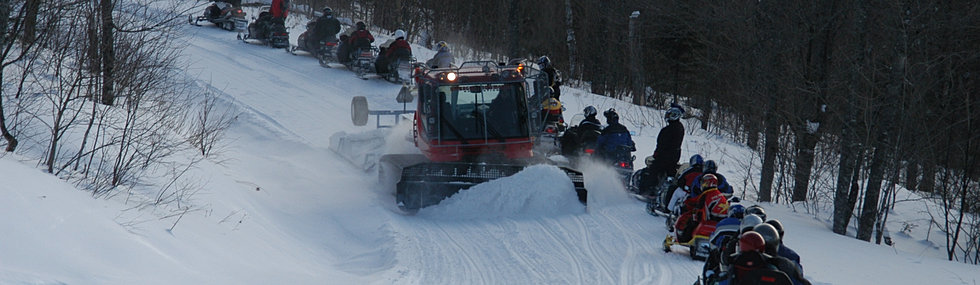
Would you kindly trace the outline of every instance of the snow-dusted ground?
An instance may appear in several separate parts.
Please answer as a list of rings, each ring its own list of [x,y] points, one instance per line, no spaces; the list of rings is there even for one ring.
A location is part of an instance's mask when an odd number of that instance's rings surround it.
[[[393,194],[379,187],[374,173],[362,171],[328,149],[329,136],[340,131],[355,133],[371,129],[350,124],[350,98],[366,95],[374,108],[401,108],[393,99],[400,86],[376,79],[360,80],[347,70],[322,68],[310,57],[289,55],[282,50],[240,43],[232,33],[209,27],[186,27],[187,76],[216,89],[222,106],[242,114],[229,132],[231,145],[223,150],[224,164],[203,164],[194,174],[204,178],[208,185],[192,201],[202,210],[188,213],[175,223],[177,217],[161,218],[151,210],[133,211],[123,198],[100,200],[30,166],[35,163],[13,154],[0,159],[4,199],[0,199],[0,284],[691,284],[703,266],[680,252],[664,253],[660,245],[666,234],[663,218],[648,216],[640,203],[626,197],[613,172],[600,166],[583,169],[590,194],[588,209],[577,203],[567,179],[555,167],[536,166],[516,175],[477,186],[410,217],[392,210]],[[896,247],[877,246],[831,233],[826,212],[815,215],[795,211],[783,205],[765,205],[770,217],[780,219],[786,227],[786,243],[802,256],[806,276],[815,284],[976,284],[980,277],[977,266],[945,261],[941,234],[932,233],[933,243],[924,240],[925,223],[909,235],[895,235]],[[620,110],[628,127],[637,132],[639,162],[653,150],[662,113],[572,89],[564,89],[568,118],[586,105]],[[683,157],[698,153],[720,162],[720,169],[737,188],[746,177],[753,154],[743,147],[695,129],[694,122],[689,122]],[[901,203],[890,221],[919,221],[921,202]],[[411,144],[395,134],[391,148],[410,149]],[[433,53],[415,46],[417,57],[425,59]],[[302,30],[292,30],[293,41]]]

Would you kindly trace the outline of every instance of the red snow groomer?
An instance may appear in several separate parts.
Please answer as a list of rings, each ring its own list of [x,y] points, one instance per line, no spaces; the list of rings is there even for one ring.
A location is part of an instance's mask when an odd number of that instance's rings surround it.
[[[417,98],[415,110],[395,111],[369,111],[365,97],[355,97],[352,103],[352,120],[359,126],[367,123],[369,115],[396,115],[413,112],[413,142],[422,154],[386,154],[379,159],[379,178],[384,186],[394,185],[397,204],[402,211],[414,212],[421,208],[436,204],[462,190],[477,184],[512,175],[533,164],[553,163],[532,150],[539,138],[544,122],[540,116],[543,91],[546,86],[544,73],[526,68],[523,64],[504,65],[489,61],[464,62],[457,68],[442,68],[432,69],[422,66],[415,70],[413,77],[417,85],[414,89],[404,86],[398,97],[401,102],[410,102],[413,96]],[[587,197],[581,172],[562,167],[575,186],[579,200],[584,203]]]

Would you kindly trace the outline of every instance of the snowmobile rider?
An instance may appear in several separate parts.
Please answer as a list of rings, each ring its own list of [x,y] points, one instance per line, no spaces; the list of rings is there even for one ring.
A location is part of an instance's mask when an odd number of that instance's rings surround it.
[[[437,53],[430,60],[426,61],[426,65],[432,68],[450,68],[454,63],[454,57],[450,50],[449,44],[444,41],[440,41],[435,46]]]
[[[335,18],[330,7],[325,7],[322,11],[322,15],[316,20],[316,24],[314,28],[314,32],[312,37],[310,37],[308,47],[320,46],[318,44],[335,40],[338,32],[340,32],[341,26],[339,20]]]
[[[547,56],[541,56],[537,62],[540,67],[542,71],[548,75],[548,84],[554,91],[553,96],[555,99],[560,101],[560,94],[561,76],[559,72],[553,67],[552,67],[550,58]]]
[[[672,176],[676,174],[677,163],[680,161],[681,147],[684,136],[684,126],[679,120],[682,116],[685,110],[679,105],[671,103],[671,107],[665,112],[664,119],[667,124],[659,133],[657,139],[657,145],[653,154],[654,161],[653,172],[657,178],[662,179],[669,175]]]
[[[542,102],[542,117],[544,121],[545,125],[552,124],[556,124],[559,129],[561,129],[564,123],[562,115],[563,107],[560,101],[554,97],[554,90],[550,87],[546,87],[544,92],[547,98],[547,99]]]
[[[283,23],[288,14],[289,2],[288,0],[272,0],[270,11],[273,19],[277,19]]]
[[[410,59],[412,56],[412,52],[410,44],[406,41],[406,34],[403,30],[399,29],[394,32],[394,40],[384,44],[380,48],[380,57],[375,61],[376,73],[381,74],[391,72],[392,66],[389,65],[393,64],[397,59]]]
[[[654,199],[659,198],[663,198],[660,204],[648,203],[648,211],[654,210],[666,213],[673,211],[679,202],[684,199],[695,185],[700,185],[693,182],[703,174],[703,167],[705,163],[703,157],[699,154],[695,154],[689,159],[688,168],[681,172],[674,184],[666,189],[663,189],[664,193],[661,193],[663,197],[653,197]],[[644,180],[640,179],[641,187],[643,187]],[[659,181],[656,179],[649,179],[649,181]],[[654,175],[652,173],[648,175]],[[656,187],[656,185],[651,186]]]
[[[728,183],[726,178],[722,175],[717,172],[717,163],[712,160],[707,160],[704,165],[704,174],[694,179],[693,184],[699,184],[703,176],[707,174],[712,174],[719,179],[719,184],[718,189],[724,194],[728,197],[732,197],[734,193],[733,187]],[[694,197],[700,194],[700,191],[697,189],[693,189],[689,192],[688,197],[690,198]]]
[[[568,129],[562,136],[560,140],[562,156],[573,157],[580,155],[581,149],[591,149],[601,132],[602,128],[601,122],[596,118],[597,114],[597,109],[593,106],[588,106],[582,110],[585,117],[579,124]]]
[[[810,281],[806,280],[801,269],[799,268],[797,263],[785,257],[779,256],[777,252],[781,241],[778,233],[772,225],[765,223],[754,226],[754,231],[762,235],[766,244],[764,252],[768,255],[769,259],[767,260],[771,265],[775,266],[777,270],[787,274],[792,281],[794,285],[809,285]]]
[[[783,242],[785,237],[783,228],[782,223],[775,219],[771,219],[764,222],[771,225],[776,229],[779,236],[780,243],[777,250],[775,255],[781,256],[786,258],[796,263],[802,273],[802,266],[800,256],[793,250],[785,246]]]
[[[608,126],[603,129],[596,142],[596,157],[609,161],[625,160],[629,158],[631,152],[636,151],[635,144],[627,128],[623,125],[619,123],[619,116],[615,109],[611,108],[603,113],[606,118]]]
[[[353,54],[351,53],[363,48],[370,48],[375,39],[371,33],[366,30],[366,24],[362,21],[358,21],[355,25],[355,30],[349,33],[349,36],[347,40],[342,42],[341,46],[338,50],[338,59],[342,62],[346,63],[352,60]]]
[[[729,201],[717,190],[718,180],[714,175],[709,174],[704,177],[701,184],[702,194],[695,198],[685,201],[687,211],[678,218],[675,224],[675,229],[677,232],[677,241],[681,243],[688,242],[693,236],[693,232],[700,223],[706,221],[719,221],[727,217],[730,206]]]

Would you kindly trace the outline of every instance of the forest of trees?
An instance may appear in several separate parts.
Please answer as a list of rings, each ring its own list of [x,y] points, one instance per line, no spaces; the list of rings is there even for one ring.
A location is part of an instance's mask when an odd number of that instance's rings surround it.
[[[37,159],[40,168],[92,192],[94,197],[110,197],[139,190],[143,194],[126,200],[143,205],[174,205],[179,212],[191,209],[183,202],[198,188],[197,181],[184,179],[184,174],[198,162],[212,154],[217,139],[234,118],[229,114],[214,110],[213,96],[186,79],[180,72],[185,63],[180,62],[181,50],[175,42],[179,25],[186,25],[186,11],[123,1],[101,0],[77,0],[71,1],[37,0],[18,1],[0,0],[0,43],[0,82],[0,133],[5,151]],[[201,154],[189,160],[175,155],[186,150]],[[173,8],[179,4],[167,1]]]
[[[980,222],[978,144],[972,112],[980,96],[980,6],[973,1],[848,1],[562,0],[519,1],[377,0],[291,0],[294,9],[318,10],[329,5],[341,16],[364,21],[377,30],[405,29],[413,41],[425,45],[441,40],[499,58],[549,55],[569,85],[660,108],[675,100],[688,107],[703,129],[724,135],[757,151],[762,173],[746,186],[759,195],[745,198],[756,201],[786,203],[812,211],[831,209],[834,232],[880,243],[887,232],[883,227],[899,186],[912,190],[942,205],[941,209],[923,209],[934,216],[932,226],[946,234],[948,259],[980,264]],[[121,0],[0,0],[0,81],[0,132],[5,150],[40,149],[39,164],[50,172],[69,177],[103,196],[121,187],[139,184],[141,176],[162,172],[178,178],[191,162],[176,163],[168,159],[188,140],[205,158],[231,118],[216,112],[205,91],[190,87],[172,72],[179,68],[179,49],[168,44],[175,37],[175,27],[197,10],[180,10],[180,1],[153,1],[175,5],[170,9]],[[183,186],[173,183],[159,187],[158,202],[179,200]],[[82,140],[65,142],[66,134]]]
[[[889,208],[893,205],[898,185],[941,202],[943,209],[932,209],[934,226],[948,234],[948,259],[980,263],[976,214],[980,212],[978,177],[979,132],[972,129],[979,120],[971,115],[980,98],[980,8],[974,1],[852,1],[830,0],[800,1],[659,1],[545,0],[539,1],[355,0],[292,0],[293,4],[315,9],[329,5],[341,14],[384,30],[405,29],[417,42],[444,40],[458,46],[481,47],[498,56],[531,58],[548,54],[571,84],[611,97],[634,98],[635,90],[645,90],[642,102],[657,109],[676,99],[693,109],[702,129],[724,134],[758,151],[761,162],[760,183],[748,185],[758,191],[757,201],[797,202],[814,210],[828,202],[833,212],[833,231],[844,235],[855,222],[857,239],[881,242]],[[639,12],[635,29],[639,53],[630,53],[629,22],[634,11]],[[637,77],[631,62],[641,62],[642,72]],[[641,79],[644,89],[631,87]]]

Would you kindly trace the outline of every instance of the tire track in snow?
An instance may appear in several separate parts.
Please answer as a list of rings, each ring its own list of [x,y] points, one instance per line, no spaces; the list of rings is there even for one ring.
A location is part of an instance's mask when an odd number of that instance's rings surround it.
[[[440,248],[447,249],[453,249],[455,255],[451,256],[463,256],[462,260],[466,264],[464,272],[471,272],[479,276],[479,279],[483,282],[468,282],[469,280],[444,280],[448,282],[435,282],[431,284],[494,284],[493,280],[487,276],[484,270],[480,270],[479,264],[466,249],[461,242],[456,239],[446,228],[441,225],[434,225],[434,228],[438,229],[446,238],[449,242],[450,246]],[[442,255],[444,258],[450,255]],[[448,264],[459,264],[457,263],[445,263]],[[470,236],[468,233],[466,236]]]
[[[587,223],[583,217],[577,216],[576,215],[575,220],[576,231],[583,237],[582,244],[582,248],[587,249],[587,255],[593,260],[598,260],[598,263],[604,273],[596,279],[606,279],[607,282],[602,282],[600,283],[612,284],[617,280],[613,280],[611,273],[615,271],[609,264],[601,259],[602,256],[601,251],[596,248],[597,242],[595,242],[592,234],[588,229]],[[567,231],[571,233],[571,230]]]
[[[575,279],[581,281],[586,275],[585,271],[581,262],[579,258],[567,247],[561,245],[567,245],[569,243],[560,238],[556,232],[551,227],[540,220],[535,220],[535,222],[538,226],[544,233],[550,237],[549,241],[554,242],[551,244],[556,244],[562,251],[566,257],[566,260],[569,260],[574,265]]]
[[[528,252],[533,249],[528,243],[522,243],[523,247],[514,250],[513,246],[507,246],[508,254],[518,260],[520,264],[519,266],[525,268],[533,268],[535,262],[527,257]],[[515,221],[509,220],[504,222],[504,225],[498,227],[503,228],[502,232],[512,232],[516,233],[520,232],[518,223]],[[546,276],[538,270],[529,270],[537,279],[535,280],[547,280]]]

